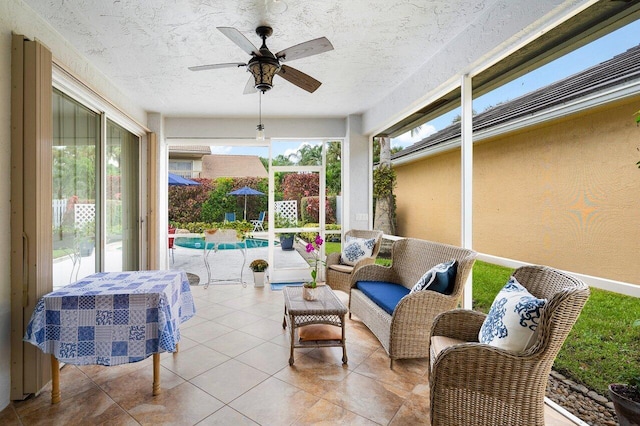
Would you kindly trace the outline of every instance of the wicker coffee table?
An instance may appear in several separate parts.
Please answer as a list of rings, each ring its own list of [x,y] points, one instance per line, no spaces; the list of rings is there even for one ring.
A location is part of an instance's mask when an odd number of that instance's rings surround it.
[[[346,365],[347,359],[345,337],[345,316],[348,310],[327,285],[317,286],[317,299],[313,301],[304,300],[302,296],[302,287],[284,287],[283,291],[285,306],[283,328],[289,328],[291,346],[289,364],[294,365],[294,348],[315,347],[342,347],[343,353],[342,362]],[[303,326],[313,324],[327,324],[341,327],[341,338],[337,340],[322,340],[296,341],[296,329]]]

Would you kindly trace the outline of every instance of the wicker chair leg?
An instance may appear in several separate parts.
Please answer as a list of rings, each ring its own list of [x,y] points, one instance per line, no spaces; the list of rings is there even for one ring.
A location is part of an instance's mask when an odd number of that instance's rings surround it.
[[[393,360],[394,362],[393,358],[390,358],[390,369],[393,369]]]

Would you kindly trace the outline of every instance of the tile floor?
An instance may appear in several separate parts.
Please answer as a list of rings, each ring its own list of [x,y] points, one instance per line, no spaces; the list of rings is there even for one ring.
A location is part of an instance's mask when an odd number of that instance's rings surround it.
[[[61,404],[50,405],[50,385],[38,396],[24,401],[11,403],[0,415],[1,425],[88,424],[134,425],[139,424],[204,425],[300,425],[304,424],[395,425],[429,424],[428,360],[399,360],[394,365],[394,370],[389,370],[389,360],[383,348],[365,326],[354,318],[347,323],[348,365],[341,365],[341,348],[315,348],[296,349],[294,366],[288,366],[289,346],[288,336],[282,328],[283,300],[281,291],[271,291],[268,285],[262,288],[237,285],[212,285],[206,290],[201,286],[192,286],[197,309],[197,315],[182,325],[180,353],[161,355],[161,395],[152,397],[152,357],[138,363],[111,367],[66,365],[61,371]],[[567,425],[573,424],[548,408],[547,425]]]

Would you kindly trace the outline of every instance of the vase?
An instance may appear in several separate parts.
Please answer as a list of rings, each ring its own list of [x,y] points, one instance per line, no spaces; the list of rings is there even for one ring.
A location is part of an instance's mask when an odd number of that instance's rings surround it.
[[[264,271],[262,272],[253,272],[254,280],[254,287],[264,287],[264,281],[265,273]]]
[[[640,424],[640,403],[634,401],[622,393],[628,385],[620,384],[611,384],[609,387],[609,392],[618,420],[620,426],[631,426]]]
[[[314,288],[303,286],[303,299],[308,301],[312,301],[317,299],[317,288]]]

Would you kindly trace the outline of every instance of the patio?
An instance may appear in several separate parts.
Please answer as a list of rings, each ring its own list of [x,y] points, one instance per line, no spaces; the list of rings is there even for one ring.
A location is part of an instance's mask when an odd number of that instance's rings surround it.
[[[62,403],[50,405],[51,389],[50,383],[37,397],[11,404],[0,413],[0,424],[95,424],[105,422],[115,424],[264,424],[275,425],[306,424],[318,422],[333,424],[429,424],[429,406],[428,359],[398,360],[391,371],[386,353],[372,333],[357,319],[347,319],[346,331],[349,364],[342,366],[340,348],[298,349],[294,366],[289,368],[289,339],[282,327],[283,299],[281,291],[272,291],[269,285],[254,289],[250,270],[245,271],[246,287],[226,281],[214,283],[204,290],[206,275],[201,250],[177,247],[172,269],[182,268],[201,277],[200,285],[191,287],[197,308],[196,316],[182,325],[180,352],[176,354],[163,353],[161,357],[161,396],[151,396],[152,358],[137,363],[111,367],[66,365],[61,371]],[[237,280],[243,256],[231,249],[212,253],[212,275]],[[568,425],[575,424],[546,406],[547,425]],[[276,262],[305,262],[296,251],[286,252],[277,249]],[[266,256],[266,247],[247,250],[247,266],[251,259]]]

